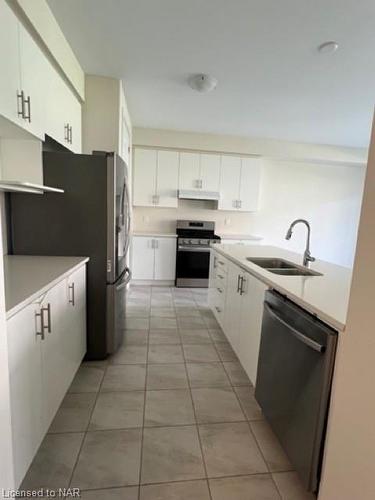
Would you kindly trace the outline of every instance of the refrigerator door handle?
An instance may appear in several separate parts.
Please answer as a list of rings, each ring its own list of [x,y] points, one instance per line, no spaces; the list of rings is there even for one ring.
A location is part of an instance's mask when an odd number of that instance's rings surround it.
[[[120,291],[122,289],[127,286],[127,285],[130,281],[132,277],[132,274],[129,268],[126,268],[125,272],[125,276],[126,275],[128,276],[116,287],[116,291]]]
[[[264,307],[271,317],[272,317],[279,322],[284,326],[299,340],[314,350],[320,353],[324,353],[326,348],[322,345],[310,338],[305,335],[296,329],[286,322],[276,314],[274,310],[265,302]]]

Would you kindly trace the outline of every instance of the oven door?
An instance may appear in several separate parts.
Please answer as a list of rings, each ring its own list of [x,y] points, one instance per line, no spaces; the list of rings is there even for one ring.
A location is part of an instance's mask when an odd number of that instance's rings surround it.
[[[107,285],[107,353],[111,354],[115,352],[123,342],[123,337],[125,328],[126,308],[126,302],[127,286],[131,279],[131,273],[127,267],[119,279],[115,283]]]
[[[204,247],[193,247],[181,245],[179,243],[177,250],[176,273],[176,281],[175,283],[176,287],[208,287],[210,256],[210,248]]]

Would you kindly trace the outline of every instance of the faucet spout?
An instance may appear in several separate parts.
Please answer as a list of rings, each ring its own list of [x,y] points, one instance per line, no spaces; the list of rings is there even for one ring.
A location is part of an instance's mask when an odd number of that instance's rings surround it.
[[[305,249],[303,259],[303,265],[307,267],[309,267],[310,262],[316,261],[315,260],[315,258],[311,255],[310,248],[310,238],[311,230],[310,225],[308,221],[304,219],[296,219],[291,223],[290,227],[289,227],[285,237],[288,240],[290,240],[293,233],[294,226],[300,223],[304,224],[306,226],[307,230],[306,248]]]

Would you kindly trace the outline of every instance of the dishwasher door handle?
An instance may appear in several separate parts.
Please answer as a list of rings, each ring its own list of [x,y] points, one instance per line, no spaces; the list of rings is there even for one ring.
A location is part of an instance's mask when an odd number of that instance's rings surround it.
[[[277,315],[273,309],[265,302],[264,305],[265,310],[269,313],[271,317],[278,321],[284,326],[299,340],[309,347],[316,351],[320,353],[324,353],[326,348],[322,345],[308,337],[293,327]]]

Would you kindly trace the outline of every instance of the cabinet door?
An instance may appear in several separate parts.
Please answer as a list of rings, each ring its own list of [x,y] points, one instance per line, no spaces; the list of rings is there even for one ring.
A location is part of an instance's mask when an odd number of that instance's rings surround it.
[[[155,202],[156,188],[157,158],[157,152],[156,150],[136,148],[134,152],[134,175],[133,198],[133,204],[136,206],[154,206]]]
[[[132,241],[132,271],[133,279],[138,280],[154,280],[154,257],[155,253],[154,249],[155,243],[155,239],[149,237],[137,236],[133,236]]]
[[[176,254],[176,238],[157,238],[155,246],[155,265],[154,280],[175,280]]]
[[[16,123],[21,124],[24,120],[18,116],[18,105],[20,108],[20,103],[17,97],[17,93],[21,91],[20,84],[20,70],[19,47],[19,22],[5,0],[0,0],[0,59],[1,63],[0,80],[0,115]]]
[[[181,152],[180,155],[179,187],[179,189],[188,190],[196,190],[200,189],[200,155],[197,153],[193,153]]]
[[[217,207],[222,210],[237,210],[237,206],[239,198],[239,188],[241,172],[241,157],[227,156],[223,155],[221,161],[220,195],[220,199]]]
[[[50,111],[50,103],[51,95],[49,89],[50,82],[52,74],[52,67],[48,60],[26,29],[20,23],[20,44],[21,66],[21,83],[22,89],[25,93],[25,98],[30,99],[30,103],[25,103],[25,113],[30,116],[30,120],[24,120],[24,127],[34,135],[44,141],[44,133],[46,128],[47,116]]]
[[[41,343],[42,351],[43,386],[44,424],[46,430],[47,430],[66,392],[67,388],[66,382],[70,375],[71,367],[66,363],[67,355],[66,340],[67,330],[70,326],[68,319],[66,303],[66,283],[65,280],[59,283],[46,293],[41,304],[45,328],[45,340]],[[50,309],[50,313],[48,313],[48,305]]]
[[[156,194],[157,196],[156,205],[162,207],[177,207],[178,203],[177,197],[179,162],[179,153],[174,151],[158,151],[157,164]]]
[[[219,192],[220,184],[220,172],[221,158],[219,155],[207,154],[201,154],[200,177],[202,181],[202,190],[207,191]]]
[[[227,284],[225,306],[224,327],[224,331],[233,349],[238,353],[239,347],[240,312],[241,308],[241,300],[242,298],[238,291],[239,277],[242,276],[242,272],[240,268],[234,264],[229,263],[228,267]]]
[[[67,388],[68,388],[76,372],[79,367],[86,352],[86,266],[82,266],[66,279],[66,316],[70,326],[65,331],[63,339],[64,344],[65,362],[70,367],[67,382]]]
[[[75,153],[81,153],[82,149],[82,111],[81,104],[67,85],[63,82],[64,87],[64,91],[66,106],[66,119],[67,123],[70,127],[70,141],[66,147]]]
[[[252,382],[255,386],[258,361],[263,311],[264,296],[267,286],[252,276],[248,273],[244,273],[243,291],[240,315],[240,322],[239,345],[238,355],[242,365]]]
[[[35,316],[39,308],[33,304],[26,307],[7,321],[8,352],[9,357],[11,412],[12,416],[12,432],[15,480],[16,487],[20,484],[37,450],[44,435],[42,419],[43,401],[41,352],[41,344],[45,344],[37,334],[37,330],[41,328],[40,322]]]
[[[239,200],[240,198],[240,204],[239,211],[254,211],[258,210],[259,196],[260,187],[261,165],[262,160],[255,158],[242,158]]]

